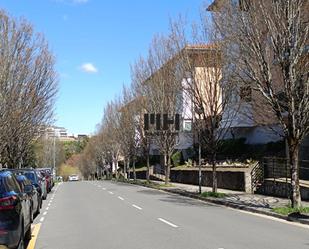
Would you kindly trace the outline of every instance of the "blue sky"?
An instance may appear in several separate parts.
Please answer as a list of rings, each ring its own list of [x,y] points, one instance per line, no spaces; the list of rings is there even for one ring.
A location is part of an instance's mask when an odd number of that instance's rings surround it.
[[[60,77],[59,90],[55,108],[57,125],[66,127],[70,133],[79,134],[90,134],[94,132],[96,126],[101,120],[105,104],[121,91],[122,85],[130,83],[130,65],[140,55],[144,55],[154,34],[167,32],[169,24],[169,18],[175,18],[180,14],[186,15],[189,20],[199,20],[199,11],[205,1],[201,0],[96,0],[0,0],[0,7],[15,17],[26,17],[34,26],[36,31],[44,33],[57,60],[56,67]]]

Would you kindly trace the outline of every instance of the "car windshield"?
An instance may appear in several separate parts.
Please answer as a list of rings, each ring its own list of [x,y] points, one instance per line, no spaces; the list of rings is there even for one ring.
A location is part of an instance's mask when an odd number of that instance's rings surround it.
[[[33,183],[37,182],[36,181],[34,173],[30,172],[25,172],[24,175]]]
[[[0,194],[2,194],[6,192],[6,189],[3,178],[1,176],[0,179]]]
[[[40,171],[41,175],[45,177],[47,175],[46,172],[42,171]]]

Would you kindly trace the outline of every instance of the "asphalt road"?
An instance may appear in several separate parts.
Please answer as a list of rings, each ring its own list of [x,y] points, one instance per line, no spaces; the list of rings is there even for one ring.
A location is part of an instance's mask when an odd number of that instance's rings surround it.
[[[52,193],[44,204],[41,214],[36,219],[36,223],[41,223],[34,249],[37,249],[147,249],[285,249],[309,249],[309,229],[304,226],[295,225],[226,208],[203,203],[199,201],[138,186],[104,181],[102,182],[75,182],[63,183]]]

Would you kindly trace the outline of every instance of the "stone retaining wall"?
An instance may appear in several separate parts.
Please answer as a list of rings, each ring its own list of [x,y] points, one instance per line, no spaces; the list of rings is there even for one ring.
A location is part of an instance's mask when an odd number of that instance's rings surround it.
[[[220,188],[241,191],[245,191],[245,172],[237,172],[221,171],[217,171],[217,180],[218,188]],[[171,170],[171,181],[174,182],[188,184],[198,185],[198,176],[199,172],[196,170]],[[202,185],[205,186],[211,187],[212,185],[212,171],[202,171]]]
[[[238,191],[243,191],[250,192],[251,182],[248,175],[245,171],[217,171],[218,188],[228,189]],[[198,170],[171,170],[171,174],[170,176],[171,182],[174,182],[186,184],[198,185]],[[210,187],[212,186],[212,170],[202,170],[202,185]],[[137,179],[146,179],[146,171],[138,171],[136,173]],[[133,177],[133,172],[130,172],[131,180]],[[150,179],[156,179],[151,177],[150,177]]]

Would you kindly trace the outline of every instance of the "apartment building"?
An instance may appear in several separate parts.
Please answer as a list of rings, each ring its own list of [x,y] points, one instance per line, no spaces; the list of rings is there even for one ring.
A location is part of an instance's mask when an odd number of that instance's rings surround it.
[[[236,100],[242,102],[238,108],[238,114],[231,122],[231,127],[230,131],[227,135],[227,138],[238,138],[242,137],[246,138],[246,142],[250,144],[262,144],[282,140],[283,132],[274,112],[265,101],[260,92],[252,89],[249,85],[244,85],[239,81],[238,93],[235,97]],[[207,10],[212,12],[215,17],[223,11],[231,11],[224,8],[229,4],[237,7],[239,11],[249,11],[252,3],[251,0],[215,0],[208,6]],[[278,67],[274,60],[271,70],[274,83],[274,92],[277,96],[282,95],[282,99],[284,99],[284,94],[280,80],[281,76],[278,71]],[[233,69],[233,65],[223,67],[223,81],[228,81]],[[267,43],[269,40],[269,36],[267,35],[267,31],[264,30],[262,38]],[[308,15],[304,17],[304,23],[308,22]],[[271,1],[264,1],[265,5],[272,4]],[[304,11],[303,13],[308,13],[309,9],[309,2],[307,3],[308,12]],[[227,119],[226,118],[223,114],[223,119]],[[234,12],[229,12],[230,14]]]
[[[76,139],[73,135],[69,134],[66,128],[62,127],[54,126],[48,126],[41,129],[41,134],[44,134],[45,138],[50,139],[56,138],[57,139],[61,141],[75,141]]]
[[[221,55],[218,48],[211,45],[188,45],[181,51],[158,69],[158,71],[151,75],[144,83],[149,85],[164,81],[164,97],[153,98],[151,90],[141,98],[135,99],[122,108],[128,108],[133,105],[143,107],[147,106],[139,117],[143,120],[143,113],[157,113],[159,109],[162,114],[169,114],[169,119],[173,119],[175,114],[179,114],[180,118],[180,128],[177,132],[177,141],[174,149],[182,151],[185,158],[187,149],[192,148],[194,143],[195,137],[193,133],[193,126],[198,119],[201,119],[197,113],[198,105],[206,110],[210,108],[207,102],[211,94],[214,94],[210,90],[210,82],[216,78],[217,84],[215,89],[219,103],[221,100],[221,91],[219,83],[221,76],[221,69],[219,64],[213,63],[221,60]],[[150,145],[150,154],[155,155],[160,155],[160,151],[156,142],[156,138],[152,136],[152,141]],[[177,71],[181,71],[177,78],[169,80],[163,79],[156,79],[156,77],[161,77],[165,74],[173,73]],[[200,101],[199,105],[193,97],[192,93],[198,94]],[[172,98],[168,92],[174,91],[174,87],[178,89],[178,92],[174,92]],[[189,61],[189,65],[183,65],[181,60]],[[156,109],[158,102],[162,103],[162,106]],[[179,80],[175,84],[174,80]],[[210,116],[211,111],[207,112]],[[162,121],[163,117],[160,124],[163,125]],[[184,60],[183,56],[187,57]],[[173,86],[166,86],[170,84]]]

